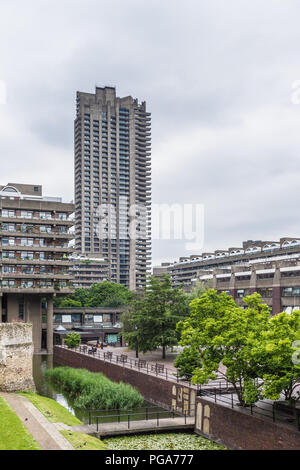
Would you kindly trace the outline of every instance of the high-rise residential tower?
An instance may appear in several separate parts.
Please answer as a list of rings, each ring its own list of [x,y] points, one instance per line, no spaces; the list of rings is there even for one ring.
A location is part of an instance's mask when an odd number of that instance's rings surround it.
[[[97,87],[95,93],[77,92],[77,113],[75,121],[75,196],[76,228],[75,247],[77,252],[87,255],[92,254],[108,260],[108,279],[125,285],[133,290],[142,288],[145,284],[146,274],[149,270],[151,261],[151,114],[146,111],[146,102],[140,103],[130,96],[122,98],[117,97],[115,88],[109,87],[101,88]]]

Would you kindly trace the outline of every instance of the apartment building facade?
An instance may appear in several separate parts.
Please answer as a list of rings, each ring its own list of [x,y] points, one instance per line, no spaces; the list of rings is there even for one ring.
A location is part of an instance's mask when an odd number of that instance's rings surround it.
[[[265,263],[269,262],[300,259],[300,238],[283,237],[278,241],[253,241],[251,240],[243,242],[242,247],[232,247],[226,250],[219,250],[209,253],[205,253],[180,258],[179,260],[169,264],[165,269],[164,262],[161,267],[170,275],[174,288],[182,284],[187,291],[193,287],[194,281],[200,277],[200,273],[216,268],[231,268],[231,266],[237,266],[245,264]],[[154,273],[158,271],[154,267]]]
[[[0,245],[1,255],[0,259],[1,269],[0,302],[0,322],[26,321],[33,324],[33,334],[34,352],[40,352],[43,343],[50,355],[53,350],[53,297],[57,295],[67,295],[73,293],[73,275],[69,273],[71,261],[67,258],[72,250],[68,245],[73,236],[69,231],[70,227],[75,224],[70,220],[70,216],[74,211],[74,205],[62,202],[60,198],[47,198],[42,196],[42,186],[10,183],[5,186],[0,186]],[[43,326],[42,311],[42,301],[46,306],[46,318]]]
[[[146,275],[149,270],[151,261],[151,115],[146,109],[146,102],[140,103],[130,96],[122,98],[116,97],[116,89],[111,87],[96,88],[95,93],[77,92],[77,110],[75,122],[75,247],[77,253],[89,256],[98,254],[109,262],[108,279],[125,285],[133,290],[141,288],[145,285]]]
[[[271,308],[272,314],[276,314],[286,310],[289,314],[294,310],[300,310],[300,259],[291,259],[289,260],[271,261],[263,263],[254,263],[250,264],[234,265],[229,268],[215,268],[204,274],[199,273],[198,279],[204,283],[208,283],[212,288],[217,289],[219,293],[224,292],[232,296],[239,306],[246,306],[243,298],[256,292],[262,296],[262,301]]]
[[[70,258],[71,263],[70,271],[73,275],[75,288],[91,288],[93,284],[97,284],[109,279],[109,261],[99,257],[88,257],[83,255],[79,255],[73,254]]]

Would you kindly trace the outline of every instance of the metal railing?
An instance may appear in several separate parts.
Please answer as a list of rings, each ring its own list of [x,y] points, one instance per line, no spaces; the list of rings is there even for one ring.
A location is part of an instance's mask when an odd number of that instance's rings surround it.
[[[99,425],[111,423],[126,424],[127,429],[130,429],[133,423],[143,421],[149,422],[150,421],[155,422],[155,427],[165,424],[163,420],[169,419],[182,418],[182,424],[186,425],[189,414],[186,410],[181,413],[173,409],[164,409],[157,407],[145,407],[143,408],[139,408],[127,410],[99,410],[89,411],[89,425],[95,424],[97,432],[99,431]]]
[[[89,356],[102,361],[118,365],[125,368],[137,370],[143,373],[161,378],[166,380],[171,381],[201,392],[201,390],[218,388],[218,390],[226,391],[230,390],[231,384],[223,378],[212,380],[206,385],[193,385],[191,382],[180,377],[179,373],[174,369],[169,369],[162,364],[154,363],[139,359],[130,357],[122,354],[119,355],[111,351],[106,351],[90,346],[82,345],[72,349],[72,351]],[[60,348],[68,349],[66,345],[61,345]]]
[[[249,414],[253,416],[256,415],[260,418],[287,425],[295,426],[300,432],[300,409],[290,407],[286,407],[286,412],[279,409],[275,402],[268,400],[260,400],[254,404],[245,407],[241,406],[236,394],[232,392],[224,394],[219,389],[215,388],[214,390],[206,390],[202,389],[198,395],[204,398],[208,398],[216,403],[230,408],[243,413]]]

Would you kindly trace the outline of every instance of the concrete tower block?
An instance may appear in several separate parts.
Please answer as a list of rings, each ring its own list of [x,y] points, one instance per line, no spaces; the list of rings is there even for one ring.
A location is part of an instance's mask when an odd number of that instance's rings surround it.
[[[10,392],[30,390],[34,391],[35,387],[32,372],[33,349],[32,334],[32,325],[27,323],[0,323],[0,391]]]

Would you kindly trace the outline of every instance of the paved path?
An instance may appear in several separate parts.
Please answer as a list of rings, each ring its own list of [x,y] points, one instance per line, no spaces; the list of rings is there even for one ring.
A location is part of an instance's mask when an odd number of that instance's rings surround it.
[[[75,426],[70,427],[71,430],[87,434],[97,435],[97,437],[102,437],[106,436],[134,434],[147,432],[160,431],[169,431],[189,429],[194,429],[195,423],[195,417],[186,417],[186,423],[184,417],[178,417],[174,418],[168,418],[160,419],[158,427],[156,419],[146,420],[131,421],[129,430],[127,421],[119,423],[116,422],[112,423],[99,423],[98,432],[96,424],[89,425]]]
[[[69,443],[59,431],[54,423],[51,423],[29,400],[22,396],[11,393],[0,393],[0,396],[5,399],[40,446],[42,450],[74,450],[73,446]]]

